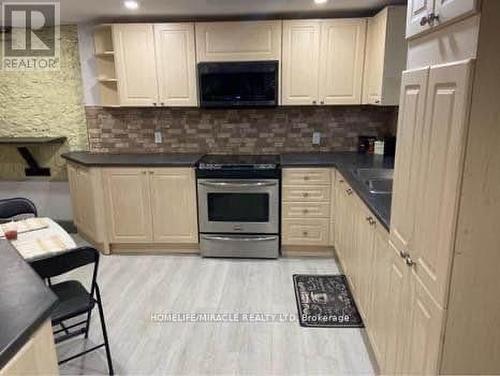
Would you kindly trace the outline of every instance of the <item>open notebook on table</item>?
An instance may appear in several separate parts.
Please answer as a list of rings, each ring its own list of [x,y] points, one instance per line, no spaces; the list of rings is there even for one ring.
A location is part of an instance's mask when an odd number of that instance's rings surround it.
[[[35,217],[33,218],[29,218],[22,220],[0,224],[0,238],[5,237],[5,232],[15,229],[18,234],[34,231],[46,228],[50,227],[49,226],[48,218],[43,218]]]
[[[26,261],[31,261],[42,258],[49,257],[53,255],[62,253],[76,247],[76,244],[70,235],[52,219],[48,218],[30,218],[31,221],[26,224],[20,224],[28,219],[15,223],[19,224],[18,231],[18,236],[17,240],[12,240],[11,243],[23,257]],[[31,229],[23,232],[20,229],[28,228]]]

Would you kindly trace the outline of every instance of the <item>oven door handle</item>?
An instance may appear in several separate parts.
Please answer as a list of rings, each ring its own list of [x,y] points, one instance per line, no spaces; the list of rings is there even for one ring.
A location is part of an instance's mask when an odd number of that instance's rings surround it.
[[[242,237],[216,236],[212,236],[202,235],[201,238],[207,240],[231,241],[245,241],[243,242],[252,241],[273,241],[277,239],[277,236],[270,236],[248,237]]]
[[[258,187],[269,186],[273,186],[277,185],[277,182],[263,182],[241,183],[219,182],[211,182],[201,181],[198,183],[205,186],[220,187],[232,187],[236,188],[243,187]]]

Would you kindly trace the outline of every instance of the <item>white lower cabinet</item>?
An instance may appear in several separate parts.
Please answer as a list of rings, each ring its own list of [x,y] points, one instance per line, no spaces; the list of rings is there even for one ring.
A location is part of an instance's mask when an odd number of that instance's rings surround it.
[[[193,169],[173,168],[164,169],[158,168],[149,171],[150,179],[151,207],[153,230],[153,241],[163,243],[198,243],[197,211],[196,200],[195,174]]]
[[[105,252],[130,249],[139,250],[141,245],[150,245],[160,249],[164,245],[173,245],[175,250],[186,249],[195,251],[198,240],[198,230],[195,179],[194,169],[178,167],[152,168],[119,167],[113,168],[102,168],[96,167],[89,169],[76,165],[68,164],[68,171],[75,221],[79,232]]]
[[[109,237],[112,243],[198,243],[195,182],[194,171],[189,168],[159,168],[155,169],[139,168],[108,168],[103,171],[106,200]]]
[[[335,188],[335,177],[334,170],[327,168],[285,168],[283,172],[282,201],[282,250],[285,255],[292,252],[310,255],[317,254],[332,253],[331,247],[333,239],[331,228],[334,216],[332,201]]]
[[[438,306],[417,276],[411,271],[410,284],[409,303],[407,306],[407,325],[403,332],[406,336],[406,341],[404,359],[402,369],[404,374],[422,375],[437,374],[439,370],[439,364],[440,350],[442,339],[444,316],[445,311]]]
[[[284,245],[294,245],[317,246],[328,246],[329,236],[329,220],[325,218],[311,219],[303,218],[301,219],[287,219],[283,221],[282,230],[282,240]]]
[[[12,357],[5,365],[0,368],[0,376],[23,375],[29,375],[33,376],[44,375],[59,375],[59,370],[57,360],[57,356],[51,322],[48,320],[45,321],[17,352]]]
[[[152,224],[150,200],[149,181],[146,169],[126,168],[112,168],[103,170],[104,178],[105,198],[108,229],[111,243],[140,243],[152,241]]]
[[[387,322],[388,322],[384,347],[385,353],[381,366],[384,373],[395,374],[431,375],[438,373],[440,346],[442,342],[442,336],[444,312],[432,298],[410,265],[406,263],[395,248],[390,245],[391,260],[389,266],[389,276],[388,295],[386,299],[388,310]],[[379,340],[384,342],[384,337]]]
[[[372,292],[371,283],[371,279],[373,271],[373,256],[375,229],[378,224],[367,207],[355,196],[355,208],[354,229],[353,233],[355,237],[353,247],[353,261],[352,280],[358,296],[358,307],[363,318],[367,323],[371,318],[369,314],[370,302],[370,297]]]
[[[385,229],[378,228],[375,232],[374,236],[373,253],[371,265],[371,292],[369,296],[368,311],[369,322],[367,326],[367,332],[376,358],[381,369],[386,370],[386,364],[385,359],[387,344],[386,339],[390,324],[388,317],[391,312],[386,305],[390,297],[389,290],[391,274],[389,272],[394,254],[390,252],[388,242],[388,237]]]
[[[401,255],[399,251],[389,241],[389,233],[375,217],[340,174],[337,173],[335,192],[335,211],[337,215],[335,234],[335,246],[338,257],[350,284],[357,306],[364,321],[368,336],[382,374],[437,374],[438,364],[442,334],[444,312],[431,296],[415,271],[416,264]]]
[[[102,189],[98,189],[103,186],[99,168],[90,168],[71,163],[68,163],[67,169],[74,223],[79,233],[88,241],[98,246],[102,246],[105,242],[104,226],[105,220],[103,210],[103,198]]]

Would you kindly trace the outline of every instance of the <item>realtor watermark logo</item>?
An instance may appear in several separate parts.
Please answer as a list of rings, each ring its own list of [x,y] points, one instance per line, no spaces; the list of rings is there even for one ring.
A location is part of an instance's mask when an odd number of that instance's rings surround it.
[[[2,23],[5,27],[3,39],[2,69],[9,71],[26,71],[55,70],[59,69],[60,47],[60,7],[58,2],[2,2]]]

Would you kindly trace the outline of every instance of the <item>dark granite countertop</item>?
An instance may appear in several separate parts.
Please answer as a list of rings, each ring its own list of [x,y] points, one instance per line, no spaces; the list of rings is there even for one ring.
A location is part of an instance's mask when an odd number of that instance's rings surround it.
[[[360,154],[355,152],[334,152],[330,153],[290,153],[281,155],[281,167],[334,167],[340,172],[355,191],[386,229],[389,230],[391,209],[391,195],[371,194],[366,186],[353,172],[358,168],[394,168],[394,158],[375,155]]]
[[[57,302],[57,298],[12,246],[5,240],[0,240],[0,369],[6,364],[26,342],[30,337],[50,315]]]
[[[64,143],[67,137],[61,136],[59,137],[0,137],[0,144],[17,145],[36,145],[43,144]]]
[[[281,167],[335,167],[341,173],[358,195],[363,200],[385,228],[389,230],[391,205],[391,195],[379,195],[371,194],[365,184],[353,173],[356,168],[394,168],[394,158],[374,155],[361,154],[354,152],[320,152],[318,153],[287,153],[281,155]],[[179,167],[194,167],[204,154],[166,153],[134,154],[130,153],[119,154],[93,153],[82,151],[64,153],[62,157],[70,161],[87,166],[117,166]]]
[[[141,154],[127,153],[119,154],[97,153],[93,153],[85,151],[75,151],[62,154],[62,157],[70,161],[87,166],[120,166],[127,167],[125,166],[171,167],[194,167],[203,154],[169,153],[157,153]]]

